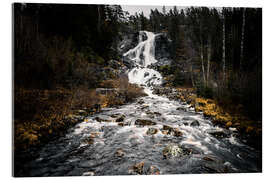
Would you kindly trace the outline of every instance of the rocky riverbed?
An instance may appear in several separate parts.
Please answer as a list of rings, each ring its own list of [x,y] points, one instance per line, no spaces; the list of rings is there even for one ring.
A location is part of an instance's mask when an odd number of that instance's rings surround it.
[[[35,159],[29,162],[25,162],[20,170],[17,171],[17,176],[49,176],[114,175],[155,174],[207,173],[261,172],[261,152],[258,151],[242,143],[238,136],[237,129],[233,128],[226,129],[216,126],[208,119],[204,117],[202,113],[196,113],[194,109],[185,103],[174,101],[162,96],[154,95],[149,92],[149,96],[139,98],[136,102],[115,108],[105,108],[99,113],[88,117],[81,123],[70,129],[66,135],[48,144],[35,152],[37,154]]]

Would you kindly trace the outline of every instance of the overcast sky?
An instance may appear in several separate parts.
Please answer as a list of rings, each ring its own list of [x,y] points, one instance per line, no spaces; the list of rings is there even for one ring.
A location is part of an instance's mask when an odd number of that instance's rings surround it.
[[[143,12],[146,17],[149,17],[150,13],[150,10],[153,9],[153,11],[156,7],[161,13],[162,11],[162,7],[164,6],[150,6],[142,5],[144,6],[134,5],[135,6],[127,5],[121,5],[121,6],[124,11],[128,11],[131,15],[134,15],[136,11],[138,13]],[[167,12],[174,7],[172,6],[165,6],[166,8],[166,12]],[[184,7],[177,6],[178,10],[179,10]]]

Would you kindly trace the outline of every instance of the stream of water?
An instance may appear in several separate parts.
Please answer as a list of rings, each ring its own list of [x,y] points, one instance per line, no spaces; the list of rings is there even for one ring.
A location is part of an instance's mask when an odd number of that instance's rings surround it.
[[[162,77],[160,73],[146,66],[156,62],[154,55],[154,40],[155,36],[152,32],[140,32],[140,40],[138,46],[124,54],[136,62],[136,67],[128,72],[129,82],[144,85],[148,96],[137,99],[136,102],[116,108],[104,108],[101,113],[89,117],[83,122],[70,129],[66,135],[48,144],[40,150],[38,158],[24,165],[29,171],[29,176],[61,176],[72,175],[76,176],[85,175],[117,175],[140,174],[156,174],[152,171],[156,171],[160,174],[201,173],[248,172],[261,172],[260,157],[260,152],[242,143],[238,138],[238,134],[235,128],[225,129],[213,125],[211,121],[204,118],[202,114],[195,112],[193,108],[186,104],[168,99],[168,98],[152,94],[151,87],[162,83]],[[168,147],[176,147],[177,152],[184,150],[189,153],[175,153],[170,157],[166,157],[166,151],[163,150]],[[143,163],[142,171],[140,171],[133,166],[139,163]],[[151,124],[142,124],[138,123],[141,119]],[[171,129],[176,130],[182,134],[170,133]],[[143,40],[143,34],[148,38]]]

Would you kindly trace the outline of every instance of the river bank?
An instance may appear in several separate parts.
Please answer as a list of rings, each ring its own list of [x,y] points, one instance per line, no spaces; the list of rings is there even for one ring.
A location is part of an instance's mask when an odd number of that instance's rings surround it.
[[[170,99],[186,103],[192,108],[194,108],[195,112],[202,113],[205,118],[209,118],[213,123],[213,124],[227,129],[231,128],[235,128],[239,132],[239,136],[242,136],[243,142],[249,144],[257,149],[261,149],[262,133],[262,126],[261,121],[251,119],[246,115],[242,104],[233,104],[227,105],[221,104],[215,100],[206,98],[200,97],[196,94],[196,90],[193,88],[177,87],[179,88],[163,87],[159,87],[154,90],[154,94],[163,95],[167,96]]]
[[[45,144],[56,137],[65,135],[66,131],[78,123],[83,121],[86,117],[102,111],[102,108],[113,107],[125,104],[133,101],[138,97],[145,96],[145,94],[139,86],[128,84],[126,80],[125,82],[122,80],[120,81],[126,83],[125,87],[121,89],[114,89],[113,91],[105,92],[99,92],[94,89],[78,88],[75,90],[61,88],[54,90],[22,89],[24,88],[16,89],[15,94],[15,100],[14,98],[16,109],[15,108],[14,126],[14,149],[16,152],[30,148],[41,146]],[[111,80],[115,83],[121,80]],[[103,83],[103,88],[107,85]]]
[[[66,135],[52,141],[36,151],[37,156],[30,161],[25,161],[18,167],[16,176],[66,176],[117,175],[168,174],[195,173],[220,173],[261,172],[260,157],[260,152],[242,143],[234,129],[221,128],[213,124],[211,120],[204,117],[202,113],[195,112],[195,109],[183,102],[168,99],[168,98],[152,94],[150,92],[147,96],[138,98],[134,102],[119,106],[110,108],[105,108],[98,113],[86,117],[85,120],[69,129]]]

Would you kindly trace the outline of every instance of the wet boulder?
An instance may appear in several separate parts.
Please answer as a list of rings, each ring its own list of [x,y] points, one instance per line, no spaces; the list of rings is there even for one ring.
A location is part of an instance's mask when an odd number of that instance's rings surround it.
[[[109,116],[104,115],[100,115],[96,117],[95,120],[99,122],[112,122],[115,120]]]
[[[200,124],[198,120],[193,120],[195,121],[191,122],[190,126],[194,126],[192,127],[196,126],[200,126]]]
[[[182,123],[186,126],[188,126],[188,123],[186,122]]]
[[[154,112],[155,115],[159,116],[163,115],[162,114],[158,112]]]
[[[118,157],[123,157],[125,154],[124,150],[120,148],[121,149],[119,149],[115,152],[115,156]]]
[[[141,108],[141,110],[143,110],[149,108],[149,105],[143,105]]]
[[[163,125],[163,130],[173,130],[173,128],[167,125]]]
[[[121,114],[119,113],[114,114],[110,115],[110,117],[115,118],[119,117]]]
[[[129,168],[129,173],[134,174],[138,174],[142,175],[144,171],[144,162],[139,162],[141,163],[138,163]]]
[[[135,121],[135,125],[146,126],[156,125],[156,122],[150,121],[151,120],[142,119],[138,119]]]
[[[163,125],[162,133],[167,135],[171,135],[177,137],[181,137],[183,134],[179,129],[175,128],[165,125]]]
[[[94,143],[94,139],[92,137],[88,137],[82,140],[84,144],[85,143],[89,145],[93,144]]]
[[[128,123],[130,122],[120,122],[119,121],[118,126],[122,126],[122,127],[131,125]]]
[[[117,117],[115,121],[118,122],[123,122],[125,118],[125,115],[120,115],[122,116]]]
[[[100,134],[100,132],[91,132],[90,134],[90,138],[95,138],[99,136]]]
[[[179,107],[175,110],[184,111],[186,111],[186,108],[184,107]]]
[[[219,139],[226,138],[230,137],[229,136],[229,134],[222,131],[211,131],[213,132],[208,132],[209,134]]]
[[[144,74],[144,78],[145,77],[149,76],[149,72],[145,72]]]
[[[138,102],[138,104],[143,104],[144,102],[143,98],[142,100],[141,98]]]
[[[150,175],[160,175],[161,173],[159,168],[155,166],[151,165],[147,171],[147,174]]]
[[[183,134],[179,129],[175,128],[173,130],[173,136],[177,137],[181,137]]]
[[[155,128],[149,128],[146,133],[148,135],[153,135],[157,133],[159,131]]]
[[[186,152],[180,145],[174,144],[170,144],[164,148],[162,152],[164,159],[167,159],[177,157],[182,157],[188,154]]]
[[[84,110],[79,110],[75,112],[76,115],[83,116],[87,116],[89,114]]]

